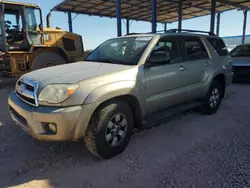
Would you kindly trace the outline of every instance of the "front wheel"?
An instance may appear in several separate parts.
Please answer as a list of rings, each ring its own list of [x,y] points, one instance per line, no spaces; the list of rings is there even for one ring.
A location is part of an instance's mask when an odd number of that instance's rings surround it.
[[[84,138],[85,144],[89,151],[95,155],[105,159],[111,158],[121,153],[126,147],[131,137],[134,124],[133,117],[132,109],[127,103],[120,101],[111,101],[98,108],[92,117]]]
[[[216,113],[221,103],[223,96],[223,91],[222,86],[219,82],[215,81],[213,81],[207,94],[204,100],[203,107],[203,112],[206,114],[212,114]]]

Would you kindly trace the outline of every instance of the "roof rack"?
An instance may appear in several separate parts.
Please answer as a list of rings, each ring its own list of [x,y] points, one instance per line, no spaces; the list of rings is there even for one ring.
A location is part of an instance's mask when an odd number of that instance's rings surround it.
[[[179,30],[182,32],[189,32],[200,33],[204,33],[214,36],[216,36],[213,32],[207,31],[194,30],[184,29]],[[171,29],[166,31],[168,33],[176,33],[180,31],[177,29]]]
[[[143,33],[129,33],[124,35],[125,36],[133,35],[140,34],[145,34]]]
[[[207,31],[194,30],[184,29],[179,30],[182,32],[200,33],[203,33],[208,34],[212,36],[216,36],[213,32]],[[162,32],[165,33],[177,33],[180,31],[177,29],[172,29],[168,30],[164,31],[166,30],[160,30],[155,33],[158,33]],[[133,33],[125,34],[124,36],[132,35],[141,34],[154,34],[151,32],[147,32],[149,33]]]

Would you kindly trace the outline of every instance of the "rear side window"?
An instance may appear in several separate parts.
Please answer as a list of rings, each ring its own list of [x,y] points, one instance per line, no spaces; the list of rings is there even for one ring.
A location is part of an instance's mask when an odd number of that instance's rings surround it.
[[[228,54],[227,48],[226,48],[225,44],[222,39],[216,38],[207,38],[207,39],[214,48],[220,57],[221,56],[227,56]]]
[[[204,46],[201,40],[197,37],[189,37],[184,39],[184,49],[186,53],[188,61],[189,60],[196,60],[205,59],[209,57],[207,51]]]

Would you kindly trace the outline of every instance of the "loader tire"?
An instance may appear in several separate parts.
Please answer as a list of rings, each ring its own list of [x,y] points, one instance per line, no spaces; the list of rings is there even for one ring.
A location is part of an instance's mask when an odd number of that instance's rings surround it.
[[[66,63],[65,59],[58,54],[56,53],[50,52],[47,52],[43,53],[37,56],[34,60],[32,66],[32,71],[35,70],[37,70],[43,68],[54,66],[61,65]]]

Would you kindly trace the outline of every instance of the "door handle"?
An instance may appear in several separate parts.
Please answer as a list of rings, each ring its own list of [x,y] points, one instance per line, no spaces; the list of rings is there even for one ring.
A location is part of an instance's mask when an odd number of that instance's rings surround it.
[[[180,68],[180,71],[184,71],[185,69],[185,67],[184,66],[180,66],[179,70]]]

